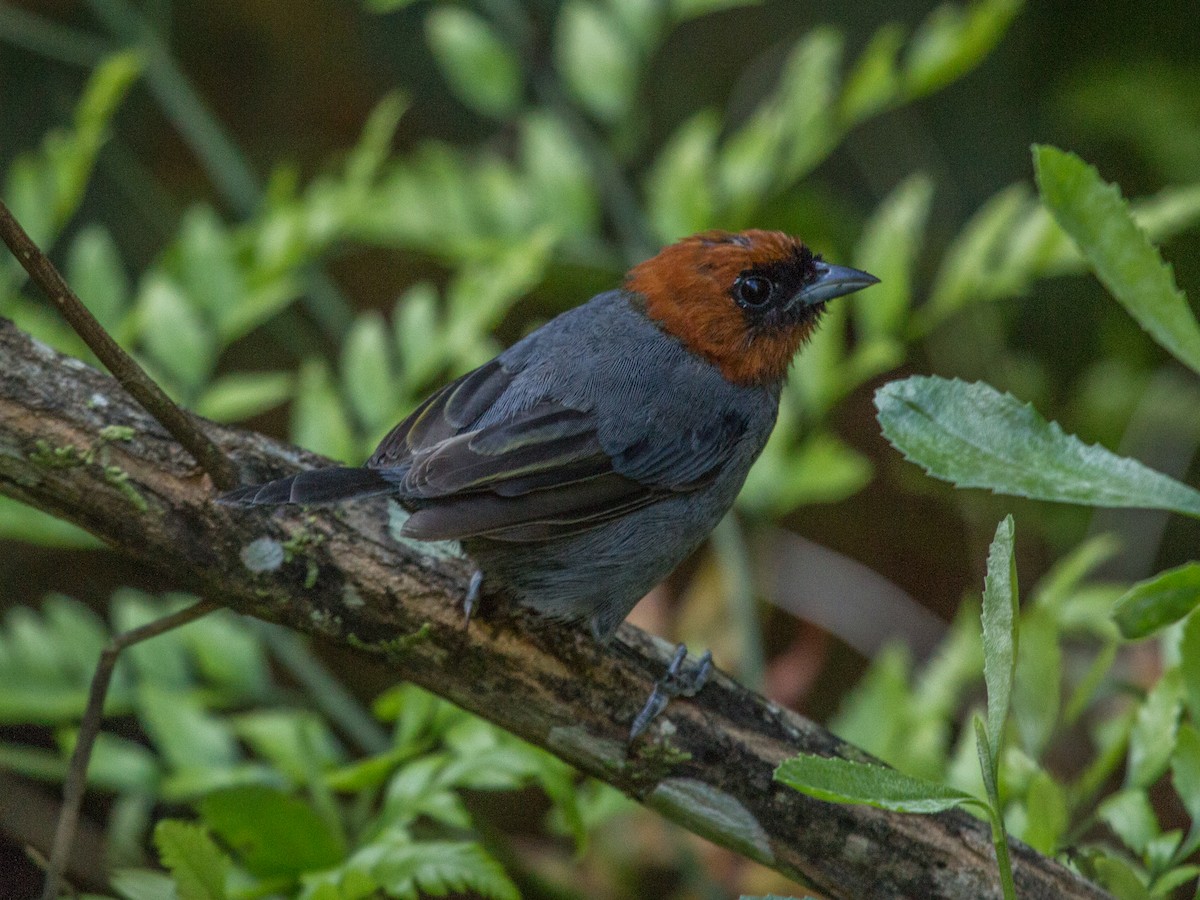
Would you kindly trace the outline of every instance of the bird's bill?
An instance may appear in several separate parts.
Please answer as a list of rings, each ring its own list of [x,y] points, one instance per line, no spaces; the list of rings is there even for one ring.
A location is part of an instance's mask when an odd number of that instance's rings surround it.
[[[880,279],[864,271],[842,266],[828,264],[822,261],[815,261],[817,277],[805,285],[793,298],[788,307],[798,305],[813,306],[849,294],[878,283]]]

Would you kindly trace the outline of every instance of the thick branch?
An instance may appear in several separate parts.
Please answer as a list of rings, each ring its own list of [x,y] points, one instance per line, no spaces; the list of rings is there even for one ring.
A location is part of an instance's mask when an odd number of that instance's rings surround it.
[[[251,511],[218,506],[185,452],[108,377],[36,343],[0,319],[0,491],[76,523],[115,546],[168,572],[181,585],[245,613],[385,657],[396,673],[490,720],[622,790],[685,827],[837,897],[983,898],[1000,896],[988,827],[964,814],[919,817],[817,802],[771,781],[775,765],[798,751],[857,754],[823,729],[717,675],[695,699],[674,702],[643,739],[627,748],[625,732],[670,653],[666,644],[625,625],[612,645],[601,650],[583,632],[521,617],[476,622],[464,633],[459,604],[471,566],[450,546],[397,541],[388,531],[404,514],[375,499],[336,509]],[[309,454],[258,435],[210,426],[209,432],[249,477],[260,479],[322,462]],[[1096,898],[1104,895],[1057,864],[1018,844],[1013,848],[1018,891],[1023,898]]]
[[[217,487],[230,488],[236,484],[236,473],[231,464],[199,427],[194,417],[176,405],[144,370],[108,333],[68,285],[46,255],[32,240],[4,203],[0,201],[0,237],[36,284],[74,330],[128,392],[168,430],[210,474]]]

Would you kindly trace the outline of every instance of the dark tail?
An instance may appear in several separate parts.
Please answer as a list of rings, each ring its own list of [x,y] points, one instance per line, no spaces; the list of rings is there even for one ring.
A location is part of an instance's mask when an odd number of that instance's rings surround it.
[[[221,495],[216,501],[221,504],[247,506],[278,504],[321,504],[388,493],[395,489],[395,484],[387,480],[379,470],[367,468],[331,467],[304,471],[292,476],[262,484],[245,486]]]

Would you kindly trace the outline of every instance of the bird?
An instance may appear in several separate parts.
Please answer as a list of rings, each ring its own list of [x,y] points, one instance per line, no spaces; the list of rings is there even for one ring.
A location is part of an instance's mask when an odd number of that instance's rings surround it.
[[[417,540],[457,540],[478,566],[467,597],[468,614],[482,590],[520,603],[551,619],[587,623],[596,641],[606,642],[640,599],[699,547],[729,509],[772,432],[790,362],[814,331],[829,301],[878,283],[868,272],[827,263],[800,239],[775,230],[706,231],[671,244],[629,271],[620,287],[604,292],[548,321],[491,360],[436,390],[386,435],[363,467],[323,467],[225,494],[221,502],[234,505],[325,504],[376,495],[392,496],[411,513],[400,532]],[[679,654],[639,720],[672,693],[682,692]],[[695,673],[705,678],[712,659],[707,655]]]

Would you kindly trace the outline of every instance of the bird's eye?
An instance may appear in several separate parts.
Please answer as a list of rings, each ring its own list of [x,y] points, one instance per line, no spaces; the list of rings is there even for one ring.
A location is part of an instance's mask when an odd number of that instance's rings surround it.
[[[774,286],[769,279],[759,276],[747,276],[737,279],[734,287],[735,297],[740,304],[746,307],[760,307],[770,299]]]

